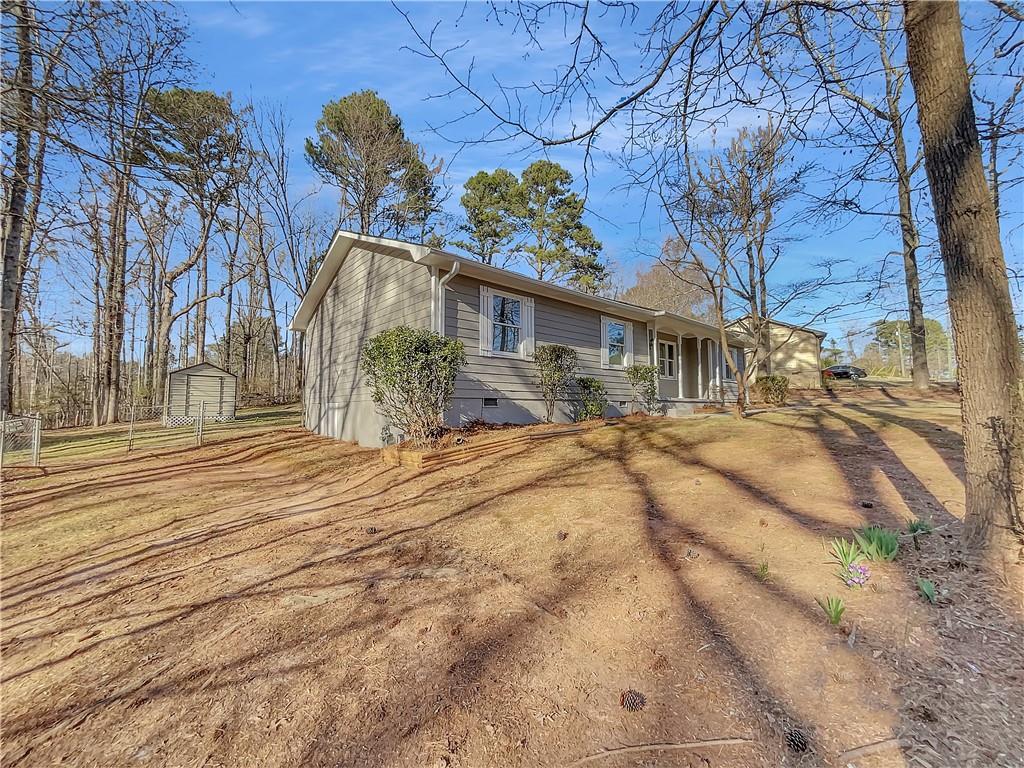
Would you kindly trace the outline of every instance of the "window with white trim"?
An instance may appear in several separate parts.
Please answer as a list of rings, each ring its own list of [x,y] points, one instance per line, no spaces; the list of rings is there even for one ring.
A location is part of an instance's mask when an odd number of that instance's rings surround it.
[[[677,348],[675,342],[658,341],[658,358],[659,374],[662,379],[674,379],[676,375],[676,360]]]
[[[729,354],[736,369],[742,373],[744,369],[744,349],[730,346],[728,349]],[[723,360],[724,374],[725,380],[734,381],[736,377],[734,372],[730,366],[729,361]]]
[[[620,369],[628,367],[632,363],[633,339],[632,323],[606,317],[602,317],[602,367],[607,368]]]
[[[534,303],[532,298],[508,293],[484,285],[480,286],[480,353],[485,356],[513,357],[525,359],[532,356],[534,344],[533,331],[533,319]]]
[[[503,294],[494,292],[492,298],[491,314],[492,326],[492,351],[498,353],[518,354],[522,336],[522,319],[523,311],[521,299]]]

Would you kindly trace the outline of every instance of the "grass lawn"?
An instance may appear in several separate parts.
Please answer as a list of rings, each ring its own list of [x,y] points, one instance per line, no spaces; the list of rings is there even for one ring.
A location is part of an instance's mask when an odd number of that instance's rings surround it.
[[[464,465],[426,472],[382,466],[377,452],[320,438],[282,421],[242,422],[212,445],[123,453],[105,437],[72,435],[51,453],[45,472],[24,472],[2,488],[3,766],[599,766],[1019,766],[1024,749],[1024,642],[1019,571],[997,578],[972,570],[954,552],[964,504],[959,413],[953,403],[882,399],[763,413],[739,423],[728,417],[643,421],[513,448]],[[867,588],[851,591],[836,578],[827,543],[868,522],[902,530],[912,518],[929,518],[937,529],[914,546],[908,537],[894,563],[873,563]],[[830,626],[815,600],[828,595],[842,596],[848,606],[839,627]],[[939,602],[931,606],[917,592],[918,576],[936,582]],[[619,703],[627,688],[643,693],[644,708],[629,713]],[[807,740],[806,752],[787,746],[798,731]]]

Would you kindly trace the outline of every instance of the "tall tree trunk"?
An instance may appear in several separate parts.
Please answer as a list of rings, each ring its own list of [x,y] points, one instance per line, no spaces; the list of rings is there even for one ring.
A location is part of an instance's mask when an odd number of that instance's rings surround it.
[[[276,312],[269,267],[269,256],[264,239],[262,213],[258,213],[257,218],[260,266],[265,288],[271,326],[271,343],[273,347],[271,395],[276,402],[280,398],[281,368],[280,349],[281,345],[280,332],[277,320]]]
[[[20,264],[30,168],[30,148],[33,105],[32,88],[34,80],[30,12],[26,2],[21,0],[12,3],[11,12],[15,16],[18,62],[14,76],[16,137],[8,199],[3,220],[3,258],[2,287],[0,291],[0,412],[10,411],[12,406],[15,342],[15,327],[17,323],[17,297],[20,290],[21,273]]]
[[[195,342],[196,362],[200,363],[205,361],[207,315],[207,303],[204,298],[197,306],[195,329]],[[205,297],[208,293],[208,250],[204,242],[199,262],[199,273],[197,277],[197,297]],[[203,231],[207,230],[204,217]]]
[[[91,420],[93,426],[99,426],[101,417],[101,395],[99,365],[102,352],[101,336],[103,327],[101,321],[102,315],[100,277],[101,270],[98,258],[94,268],[93,292],[94,308],[93,326],[92,353],[89,378],[91,391]]]
[[[917,390],[928,390],[930,375],[928,364],[923,304],[916,254],[919,243],[919,236],[913,213],[911,193],[911,177],[907,161],[901,112],[894,113],[894,129],[899,210],[905,281],[909,315],[909,328],[911,339],[912,383]]]
[[[993,202],[986,182],[964,50],[958,2],[904,1],[908,62],[918,105],[918,118],[946,278],[957,355],[965,449],[966,501],[964,544],[991,565],[1005,559],[1008,545],[1019,550],[1024,541],[1024,523],[1021,516],[1024,499],[1024,381],[1007,273]]]
[[[889,8],[883,6],[879,18],[883,28],[879,38],[879,48],[886,89],[886,109],[893,136],[893,158],[896,176],[902,251],[911,341],[912,379],[913,386],[919,390],[928,390],[930,376],[928,367],[923,305],[916,254],[920,242],[912,205],[912,181],[905,140],[903,115],[900,103],[903,89],[903,76],[896,73],[889,56],[888,36],[890,13]]]
[[[144,387],[149,397],[149,405],[154,405],[158,402],[155,398],[155,359],[156,347],[158,294],[157,281],[157,256],[154,249],[150,248],[148,262],[146,304],[146,333],[143,357],[143,377]]]
[[[103,423],[114,423],[118,421],[121,386],[121,362],[125,331],[125,303],[126,291],[128,191],[130,167],[126,161],[123,168],[116,170],[116,189],[112,203],[110,247],[110,262],[108,270],[105,312],[105,354],[102,383],[105,401]]]

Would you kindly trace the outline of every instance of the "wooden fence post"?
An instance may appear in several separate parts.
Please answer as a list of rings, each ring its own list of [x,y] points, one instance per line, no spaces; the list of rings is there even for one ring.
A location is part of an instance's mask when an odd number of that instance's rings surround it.
[[[41,440],[43,420],[42,414],[37,414],[35,421],[35,428],[33,436],[32,455],[32,462],[34,467],[38,467],[40,462],[41,446]]]
[[[130,406],[129,414],[129,425],[127,441],[127,452],[130,453],[133,448],[134,427],[135,419],[135,405],[133,402]]]

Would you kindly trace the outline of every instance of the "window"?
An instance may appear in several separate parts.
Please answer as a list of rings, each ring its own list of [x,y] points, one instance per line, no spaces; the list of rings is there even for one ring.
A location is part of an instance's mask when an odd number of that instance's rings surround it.
[[[480,354],[484,356],[517,357],[524,360],[532,356],[534,343],[533,334],[533,314],[534,306],[532,298],[507,293],[485,286],[480,286]]]
[[[492,296],[492,351],[502,353],[513,353],[518,354],[521,337],[522,325],[522,300],[496,293]]]
[[[736,347],[729,347],[728,351],[733,363],[738,371],[742,372],[744,369],[744,350]],[[725,380],[734,381],[736,377],[728,361],[723,360],[724,372],[724,376]]]
[[[607,338],[609,365],[613,367],[621,367],[625,365],[626,354],[625,349],[625,324],[617,322],[609,322],[607,329]]]
[[[483,398],[483,407],[498,407],[498,398],[491,398]]]
[[[658,341],[658,356],[659,374],[661,378],[670,379],[674,379],[676,375],[676,344],[672,342]]]
[[[630,365],[632,361],[632,324],[624,321],[602,317],[602,368],[624,368]]]

